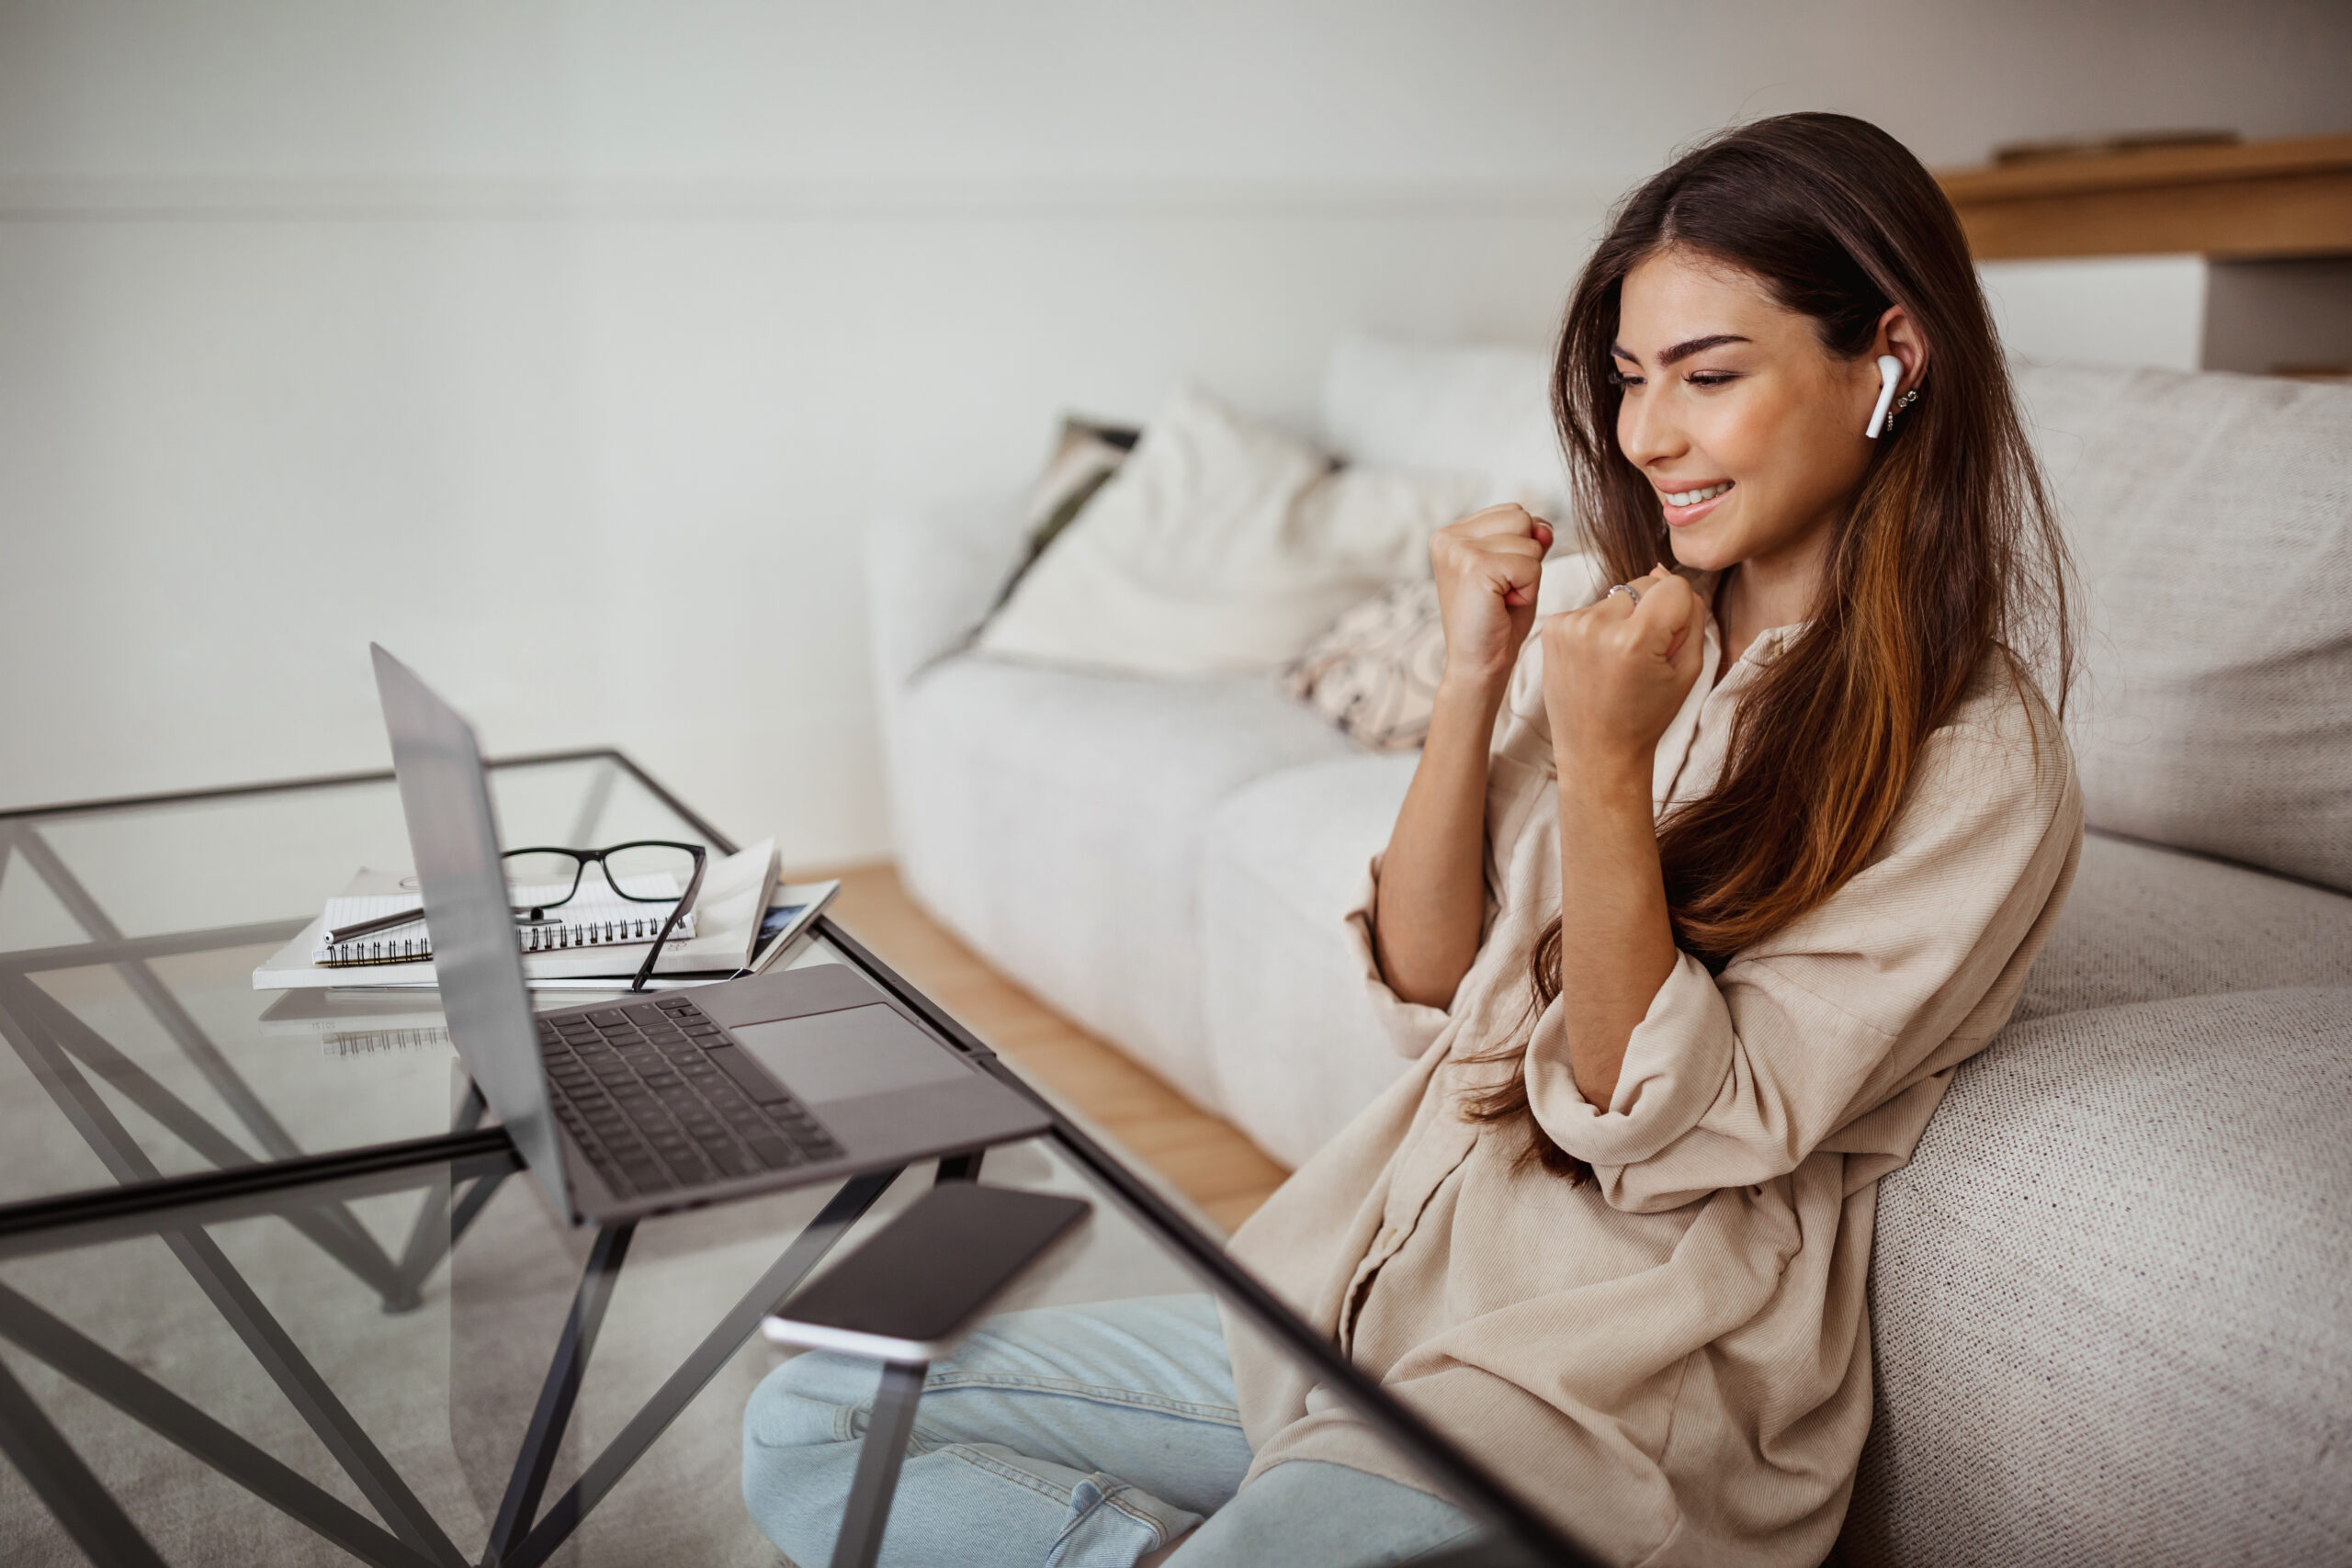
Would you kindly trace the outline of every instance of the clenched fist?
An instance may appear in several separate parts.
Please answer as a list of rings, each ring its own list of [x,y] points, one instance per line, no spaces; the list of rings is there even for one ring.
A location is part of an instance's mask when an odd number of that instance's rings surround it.
[[[1444,638],[1444,679],[1490,686],[1507,679],[1533,621],[1543,558],[1555,538],[1552,526],[1514,503],[1489,507],[1442,528],[1432,536],[1430,549]]]
[[[1660,565],[1645,577],[1584,608],[1547,617],[1541,631],[1544,701],[1564,773],[1571,761],[1633,768],[1646,777],[1649,757],[1694,683],[1702,666],[1705,604],[1687,581]]]

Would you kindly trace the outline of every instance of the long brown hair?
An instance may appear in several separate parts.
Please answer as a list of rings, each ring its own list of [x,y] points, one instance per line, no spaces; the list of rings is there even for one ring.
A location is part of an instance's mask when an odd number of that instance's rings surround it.
[[[1878,446],[1834,538],[1821,596],[1803,630],[1761,673],[1738,708],[1722,781],[1661,823],[1657,840],[1676,944],[1718,971],[1737,952],[1821,904],[1865,865],[1898,813],[1924,744],[1995,649],[2010,649],[2017,680],[2041,679],[2063,703],[2072,666],[2066,557],[1955,211],[1923,165],[1884,130],[1848,116],[1805,112],[1762,120],[1709,139],[1630,195],[1578,279],[1566,311],[1553,381],[1555,409],[1584,534],[1614,581],[1634,581],[1672,556],[1654,489],[1616,445],[1619,389],[1611,375],[1623,279],[1642,260],[1683,246],[1752,274],[1782,306],[1813,318],[1826,350],[1848,359],[1865,354],[1888,307],[1904,306],[1930,350],[1918,400]],[[1473,1119],[1527,1126],[1531,1156],[1576,1181],[1590,1171],[1544,1134],[1528,1108],[1521,1041],[1496,1059],[1512,1064],[1509,1079],[1467,1100]],[[1531,954],[1532,1020],[1560,994],[1561,925],[1555,914]]]

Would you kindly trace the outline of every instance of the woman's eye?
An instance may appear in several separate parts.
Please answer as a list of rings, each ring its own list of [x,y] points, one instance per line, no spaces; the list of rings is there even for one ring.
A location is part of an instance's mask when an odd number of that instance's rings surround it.
[[[1722,372],[1696,372],[1686,378],[1690,384],[1702,387],[1714,387],[1727,384],[1738,378],[1737,374]]]
[[[1627,375],[1612,368],[1608,374],[1608,380],[1611,385],[1621,387],[1638,387],[1644,384],[1643,378]]]

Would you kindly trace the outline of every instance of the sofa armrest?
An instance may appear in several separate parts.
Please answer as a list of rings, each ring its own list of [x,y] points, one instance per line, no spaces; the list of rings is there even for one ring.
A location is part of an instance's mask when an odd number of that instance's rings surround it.
[[[933,660],[957,648],[986,615],[1017,558],[1023,541],[1024,505],[1021,496],[1001,494],[889,512],[876,518],[865,538],[866,589],[876,671],[884,702]]]

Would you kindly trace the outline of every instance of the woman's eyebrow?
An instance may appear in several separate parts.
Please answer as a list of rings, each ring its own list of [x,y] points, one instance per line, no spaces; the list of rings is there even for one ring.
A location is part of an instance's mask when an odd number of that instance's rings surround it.
[[[1718,333],[1688,340],[1666,349],[1659,356],[1661,365],[1670,366],[1692,355],[1715,347],[1736,343],[1747,343],[1753,341],[1738,334]]]

